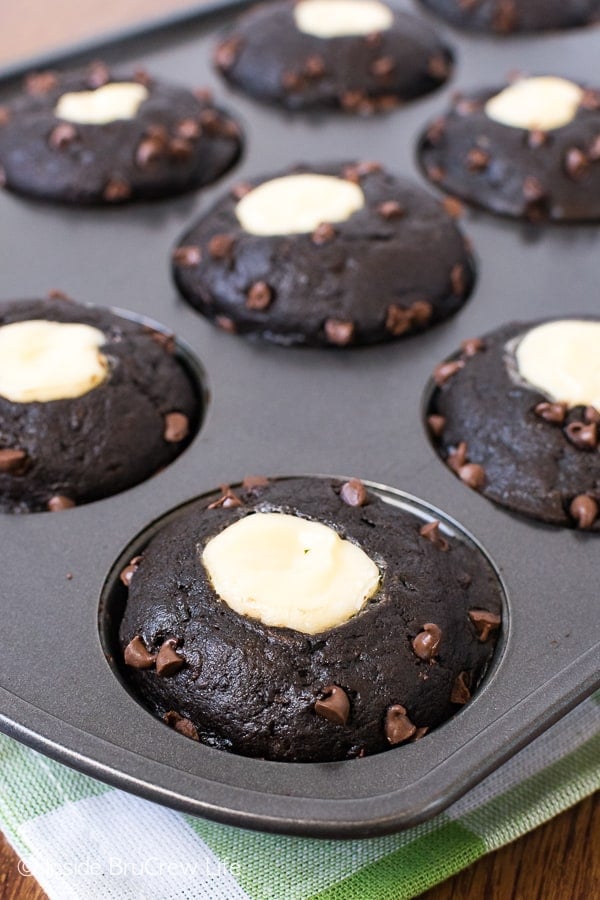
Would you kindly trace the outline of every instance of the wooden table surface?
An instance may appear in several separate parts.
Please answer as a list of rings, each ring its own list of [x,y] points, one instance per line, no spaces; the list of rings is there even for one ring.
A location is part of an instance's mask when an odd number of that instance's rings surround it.
[[[468,869],[426,894],[427,900],[539,900],[600,900],[600,795],[597,794],[507,847],[484,858]],[[158,17],[172,11],[198,5],[191,0],[51,0],[23,0],[13,4],[0,1],[0,65],[48,51],[99,33],[108,33],[146,18]],[[19,860],[0,834],[0,896],[5,900],[42,900],[46,897],[33,878],[21,875],[18,866]]]

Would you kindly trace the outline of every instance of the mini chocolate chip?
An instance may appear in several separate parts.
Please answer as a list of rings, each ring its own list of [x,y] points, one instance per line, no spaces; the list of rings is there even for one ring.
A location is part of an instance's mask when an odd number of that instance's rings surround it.
[[[132,558],[128,565],[122,570],[119,576],[121,582],[128,588],[134,575],[137,571],[143,556],[139,555]]]
[[[26,451],[14,448],[4,448],[0,450],[0,474],[20,475],[24,473],[27,467],[28,461],[28,457]]]
[[[471,694],[469,686],[470,684],[470,677],[467,672],[462,671],[456,678],[453,684],[450,697],[450,702],[459,705],[464,705],[470,700]]]
[[[156,657],[156,672],[159,677],[168,677],[174,675],[186,665],[184,658],[176,653],[176,649],[178,642],[175,638],[170,638],[165,641],[160,648]]]
[[[111,79],[110,71],[104,62],[96,60],[91,63],[88,67],[86,80],[87,84],[90,88],[96,89],[108,83]]]
[[[514,0],[498,0],[497,6],[493,16],[492,27],[498,33],[506,34],[515,30],[517,26],[518,20],[517,12]]]
[[[453,219],[457,219],[463,216],[465,212],[464,204],[458,199],[452,196],[447,196],[442,201],[442,205],[447,214]]]
[[[10,109],[6,106],[0,106],[0,127],[5,125],[9,122],[11,117],[11,113]]]
[[[488,167],[490,160],[490,154],[485,150],[476,146],[469,150],[466,157],[466,162],[467,168],[471,171],[483,171]]]
[[[571,503],[569,509],[569,513],[576,522],[579,529],[587,529],[591,527],[598,517],[599,511],[598,502],[592,497],[586,494],[582,494],[575,497]]]
[[[73,124],[66,122],[61,122],[53,128],[48,139],[49,146],[53,149],[61,150],[65,148],[77,138],[77,131]]]
[[[399,704],[396,704],[389,707],[386,714],[384,729],[386,738],[391,745],[396,745],[405,741],[414,736],[417,730],[416,726],[410,721],[405,707]]]
[[[214,56],[214,62],[217,68],[223,71],[228,71],[234,66],[242,46],[242,40],[237,36],[226,39],[217,46]]]
[[[489,611],[481,609],[471,609],[468,614],[477,632],[479,639],[482,643],[487,641],[491,633],[497,630],[501,623],[501,617]]]
[[[66,302],[74,302],[72,297],[71,297],[63,291],[56,289],[52,289],[47,292],[48,299],[58,300]]]
[[[350,702],[347,694],[342,688],[336,685],[330,685],[323,690],[323,696],[315,701],[314,708],[315,713],[320,716],[337,725],[346,725],[350,716]]]
[[[348,111],[356,111],[364,103],[367,98],[366,92],[356,90],[344,92],[340,97],[340,101],[342,108]]]
[[[150,328],[146,330],[152,341],[159,345],[161,347],[170,355],[174,354],[176,349],[176,344],[175,335],[171,333],[167,333]]]
[[[221,127],[219,114],[215,108],[204,108],[199,115],[199,121],[201,125],[206,131],[208,134],[215,135],[219,132]]]
[[[451,469],[457,473],[462,466],[466,464],[467,460],[468,447],[466,442],[462,441],[457,445],[455,449],[448,454],[447,460],[447,464]]]
[[[323,77],[326,70],[325,63],[322,57],[316,54],[313,54],[307,58],[304,64],[303,71],[308,77],[317,79]]]
[[[580,105],[583,108],[589,111],[596,111],[600,109],[600,91],[595,89],[587,88],[583,90]]]
[[[155,666],[157,655],[148,651],[140,635],[136,635],[128,644],[124,650],[124,661],[126,665],[136,669],[149,669]]]
[[[419,534],[431,542],[439,549],[444,552],[449,551],[449,544],[440,531],[440,524],[439,520],[434,520],[427,523],[420,528]]]
[[[567,411],[567,404],[558,402],[548,402],[544,401],[537,404],[534,408],[535,415],[550,423],[557,424],[562,424],[565,419]]]
[[[364,506],[367,502],[368,498],[368,494],[363,482],[359,479],[351,479],[342,485],[340,492],[340,499],[349,506],[357,507]]]
[[[356,165],[359,176],[362,177],[373,174],[381,173],[383,169],[382,165],[380,162],[372,160],[361,160]]]
[[[413,323],[417,325],[426,325],[430,320],[433,313],[433,307],[428,301],[422,300],[416,300],[411,305],[409,310]]]
[[[193,153],[193,147],[190,141],[180,137],[174,137],[169,142],[167,148],[170,158],[176,161],[184,161],[190,158]]]
[[[423,630],[412,640],[412,647],[415,654],[419,659],[426,661],[433,661],[438,652],[442,636],[442,632],[438,625],[431,623],[427,623],[423,626]]]
[[[58,86],[58,78],[56,73],[51,71],[43,71],[45,72],[33,73],[27,76],[25,80],[25,92],[31,95],[42,95],[48,93]]]
[[[229,317],[222,315],[217,315],[214,320],[216,325],[222,330],[230,334],[236,334],[236,325],[234,321]]]
[[[185,439],[188,435],[190,430],[188,417],[180,412],[170,412],[165,415],[164,422],[164,440],[169,443],[177,443]]]
[[[330,242],[336,237],[336,232],[334,228],[330,223],[322,222],[316,227],[311,236],[312,242],[318,246],[320,246]]]
[[[190,245],[176,247],[172,255],[173,262],[177,265],[183,267],[195,267],[201,262],[202,254],[200,247],[191,245]]]
[[[485,351],[485,342],[479,338],[470,338],[461,342],[461,351],[463,355],[469,358],[476,356],[479,353]]]
[[[446,425],[446,419],[444,416],[436,414],[432,414],[427,417],[427,425],[432,435],[437,438],[441,437],[442,434]]]
[[[352,340],[354,335],[355,327],[352,321],[329,318],[324,322],[324,328],[327,339],[331,344],[338,346],[347,346]]]
[[[191,720],[182,716],[175,711],[170,710],[162,717],[166,724],[177,732],[197,742],[200,740],[198,730]]]
[[[565,169],[570,178],[574,180],[579,180],[585,175],[589,167],[589,160],[584,152],[578,148],[572,147],[567,152],[565,158]]]
[[[600,134],[591,143],[588,149],[588,156],[590,160],[596,162],[600,160]]]
[[[137,148],[135,158],[136,163],[139,167],[144,168],[153,163],[165,155],[166,146],[164,140],[158,136],[150,136],[142,139]]]
[[[469,588],[473,580],[472,575],[466,572],[463,572],[457,575],[456,579],[459,585],[464,589]]]
[[[466,289],[465,268],[461,263],[456,263],[452,268],[450,272],[450,281],[453,293],[458,297],[462,297]]]
[[[592,406],[587,406],[584,410],[584,420],[589,423],[593,423],[600,424],[600,411]]]
[[[444,81],[448,76],[450,69],[450,65],[449,61],[445,55],[439,53],[431,57],[427,65],[427,73],[433,78],[440,81]]]
[[[63,495],[53,495],[47,502],[47,509],[52,512],[57,512],[72,508],[76,506],[75,501],[68,497]]]
[[[253,189],[252,185],[248,182],[241,182],[231,187],[231,193],[235,199],[240,200],[245,196]]]
[[[243,479],[242,488],[249,493],[254,493],[258,492],[269,485],[269,479],[263,476],[247,476]]]
[[[388,220],[402,218],[405,214],[405,210],[403,206],[396,201],[390,200],[389,201],[385,201],[379,204],[376,208],[377,213],[385,219]]]
[[[446,175],[446,172],[444,168],[438,165],[426,164],[426,172],[428,177],[431,181],[435,183],[439,183],[443,181]]]
[[[131,197],[131,186],[123,179],[115,178],[108,181],[104,188],[103,197],[107,202],[120,202],[125,201]]]
[[[409,740],[410,743],[414,742],[421,739],[429,730],[429,726],[423,726],[417,728],[414,735]]]
[[[364,36],[364,40],[367,45],[372,48],[378,47],[382,42],[382,36],[381,32],[372,32]]]
[[[182,120],[176,125],[175,130],[177,136],[186,140],[191,141],[195,140],[200,136],[201,130],[201,125],[194,119],[189,118]]]
[[[484,485],[486,480],[485,471],[481,465],[474,463],[467,463],[458,469],[458,477],[469,487],[476,490],[480,490]]]
[[[145,68],[141,67],[137,67],[133,74],[133,80],[137,83],[141,84],[147,88],[151,86],[152,82],[152,78],[149,73]]]
[[[193,94],[200,103],[205,104],[211,104],[213,101],[213,92],[210,88],[204,87],[198,87],[193,89]]]
[[[547,142],[549,137],[547,132],[540,129],[533,129],[527,133],[527,144],[530,148],[535,149],[545,145]]]
[[[235,508],[243,505],[242,501],[235,495],[228,485],[222,485],[220,486],[222,493],[219,498],[208,505],[207,509],[230,508]]]
[[[438,386],[442,386],[445,384],[465,366],[465,362],[462,360],[453,360],[442,363],[435,368],[433,374],[433,379]]]
[[[208,251],[211,257],[215,259],[225,259],[231,256],[235,243],[235,239],[232,235],[225,233],[219,233],[210,238],[208,245]]]
[[[460,92],[456,92],[453,98],[453,108],[458,115],[466,117],[471,115],[478,111],[481,107],[481,102],[472,98],[464,97]]]
[[[387,309],[385,328],[389,333],[395,336],[400,336],[411,330],[413,326],[413,316],[410,310],[401,307],[395,304],[390,304]]]
[[[383,56],[373,61],[370,67],[371,74],[378,78],[387,78],[392,75],[396,67],[393,57],[389,56]]]
[[[284,72],[281,77],[281,84],[284,90],[289,93],[294,93],[300,91],[302,88],[304,83],[302,75],[300,73],[289,70]]]
[[[146,129],[146,136],[154,138],[161,141],[165,146],[168,141],[168,132],[164,125],[158,124],[149,124]]]
[[[525,177],[522,188],[523,196],[526,201],[530,203],[536,203],[543,199],[546,195],[546,191],[537,177],[530,175]]]
[[[594,450],[598,445],[598,427],[595,422],[587,423],[574,421],[566,426],[565,431],[567,437],[571,443],[579,449],[589,451]]]
[[[262,311],[269,307],[273,299],[273,292],[270,286],[264,281],[258,281],[251,285],[246,295],[246,308],[253,310]]]

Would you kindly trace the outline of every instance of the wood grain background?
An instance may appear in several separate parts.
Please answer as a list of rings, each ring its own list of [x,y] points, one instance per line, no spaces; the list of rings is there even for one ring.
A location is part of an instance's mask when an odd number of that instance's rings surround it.
[[[427,900],[565,900],[600,900],[600,794],[597,794],[511,845],[486,857],[460,874],[425,894]],[[97,34],[109,33],[143,20],[199,5],[189,0],[49,0],[20,0],[14,3],[0,0],[0,66],[82,40]],[[46,897],[33,878],[20,876],[18,869],[18,858],[0,834],[0,899],[5,900],[42,900]]]

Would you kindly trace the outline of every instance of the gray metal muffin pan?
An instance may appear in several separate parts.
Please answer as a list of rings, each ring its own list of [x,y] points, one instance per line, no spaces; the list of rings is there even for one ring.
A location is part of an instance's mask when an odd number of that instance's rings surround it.
[[[81,301],[120,307],[153,318],[182,337],[204,367],[209,400],[204,424],[191,446],[165,471],[123,494],[66,512],[0,517],[2,556],[0,614],[0,728],[10,735],[83,772],[166,805],[231,824],[277,832],[328,837],[372,836],[411,826],[439,812],[600,686],[600,619],[598,615],[599,537],[535,524],[502,511],[460,483],[436,456],[422,424],[429,373],[464,340],[515,318],[598,312],[598,226],[536,228],[472,212],[463,221],[479,263],[479,279],[472,298],[454,319],[421,336],[383,346],[345,351],[283,349],[219,333],[177,297],[169,275],[169,251],[184,227],[232,183],[298,161],[378,159],[394,171],[419,176],[412,149],[423,124],[444,108],[454,90],[497,81],[514,68],[594,81],[599,35],[594,29],[526,39],[496,40],[461,36],[440,25],[457,52],[456,76],[446,88],[384,118],[356,119],[340,115],[292,117],[228,91],[210,70],[210,53],[217,31],[232,15],[225,7],[219,12],[101,49],[107,62],[142,64],[158,76],[193,85],[214,85],[217,98],[238,113],[246,132],[247,150],[239,166],[214,188],[170,201],[112,209],[67,209],[28,201],[6,193],[0,197],[2,298],[36,296],[58,287]],[[409,493],[461,523],[489,553],[505,585],[508,610],[495,664],[473,702],[422,741],[359,760],[325,764],[273,763],[234,756],[190,742],[153,718],[125,690],[105,658],[98,625],[99,601],[108,575],[131,541],[164,513],[224,482],[238,482],[245,474],[306,473],[353,475]],[[14,87],[6,77],[2,93],[9,97]]]

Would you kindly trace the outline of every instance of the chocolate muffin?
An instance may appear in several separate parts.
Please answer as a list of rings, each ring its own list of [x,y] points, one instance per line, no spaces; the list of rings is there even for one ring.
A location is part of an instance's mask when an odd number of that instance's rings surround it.
[[[486,89],[459,96],[450,111],[430,124],[422,136],[419,149],[420,164],[431,182],[461,199],[499,214],[531,220],[590,221],[600,219],[600,92],[561,78],[544,76],[520,79],[503,88]]]
[[[131,691],[153,713],[176,730],[211,747],[270,760],[308,762],[338,760],[376,753],[419,738],[457,712],[472,696],[490,664],[501,620],[501,592],[495,572],[480,551],[442,526],[384,502],[356,479],[348,481],[304,477],[270,481],[257,477],[190,504],[156,534],[120,575],[129,592],[120,629],[123,675]]]
[[[511,510],[547,523],[599,532],[600,472],[599,429],[600,419],[600,381],[597,362],[600,319],[587,317],[526,323],[511,323],[480,338],[463,342],[461,353],[437,367],[433,376],[437,384],[430,402],[428,424],[438,453],[465,484],[483,493],[487,498]]]
[[[452,53],[425,22],[377,0],[301,0],[295,4],[287,1],[261,5],[246,13],[216,49],[215,66],[229,82],[257,99],[276,103],[290,110],[340,108],[350,113],[367,114],[390,110],[404,102],[431,92],[444,83],[452,71]]]
[[[174,352],[174,338],[104,309],[84,306],[57,297],[0,304],[0,511],[18,513],[48,510],[58,511],[115,494],[146,479],[171,462],[189,442],[199,422],[202,406],[187,372]]]
[[[24,92],[11,103],[0,107],[0,163],[3,184],[10,190],[48,200],[73,204],[109,204],[172,196],[213,182],[233,165],[241,152],[241,132],[237,123],[225,112],[214,106],[208,93],[164,84],[139,71],[133,74],[113,74],[103,63],[95,63],[83,70],[64,73],[48,71],[31,75],[25,80]]]
[[[390,340],[420,331],[454,314],[465,303],[474,283],[474,270],[471,255],[461,232],[442,205],[409,180],[394,177],[375,162],[310,167],[305,166],[239,186],[225,196],[182,237],[172,256],[175,283],[188,302],[223,329],[238,334],[256,334],[278,343],[344,347]]]
[[[600,0],[534,0],[454,0],[419,0],[424,6],[456,27],[470,31],[490,33],[502,36],[526,32],[541,32],[551,30],[575,28],[597,23],[600,18]]]

